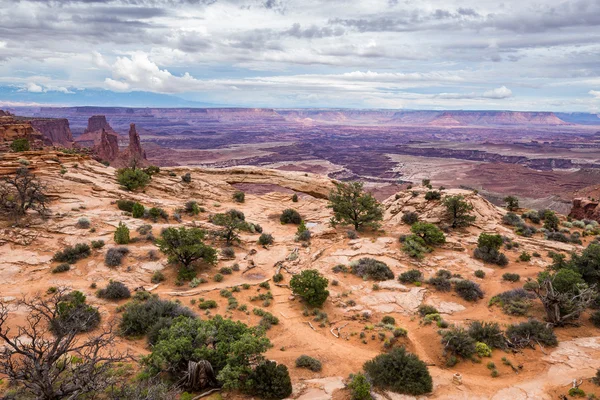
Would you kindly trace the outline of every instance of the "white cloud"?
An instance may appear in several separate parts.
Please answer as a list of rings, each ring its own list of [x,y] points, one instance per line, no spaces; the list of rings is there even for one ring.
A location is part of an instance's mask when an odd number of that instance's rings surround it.
[[[503,99],[512,97],[512,91],[505,86],[504,86],[491,90],[485,91],[483,95],[484,98],[495,99]]]
[[[600,100],[600,91],[592,90],[591,90],[587,93],[589,94],[595,97],[595,98]]]
[[[36,93],[40,93],[44,91],[42,86],[36,84],[36,83],[31,82],[27,84],[26,89],[29,92]]]

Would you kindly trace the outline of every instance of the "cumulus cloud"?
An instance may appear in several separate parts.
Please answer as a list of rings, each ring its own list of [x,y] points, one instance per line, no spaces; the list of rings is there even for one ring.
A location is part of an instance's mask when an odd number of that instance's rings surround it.
[[[596,98],[600,100],[600,91],[592,90],[591,90],[587,93],[589,94]]]
[[[503,99],[507,98],[512,97],[513,94],[512,91],[505,86],[501,86],[501,87],[495,89],[489,90],[484,92],[483,97],[493,99]]]
[[[44,91],[43,87],[32,82],[31,82],[27,84],[26,89],[28,92],[35,93],[40,93]]]

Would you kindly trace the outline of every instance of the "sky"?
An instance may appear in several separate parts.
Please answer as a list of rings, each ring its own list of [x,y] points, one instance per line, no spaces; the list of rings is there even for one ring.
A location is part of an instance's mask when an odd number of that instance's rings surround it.
[[[496,0],[81,0],[0,0],[0,105],[74,105],[157,106],[207,105],[286,108],[305,107],[422,109],[483,109],[600,112],[600,0]]]

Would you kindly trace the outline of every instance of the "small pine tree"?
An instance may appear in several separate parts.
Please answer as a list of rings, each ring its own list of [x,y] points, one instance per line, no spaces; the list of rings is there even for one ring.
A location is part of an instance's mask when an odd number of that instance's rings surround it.
[[[470,213],[473,209],[473,205],[467,203],[462,195],[446,196],[443,202],[446,209],[446,214],[453,228],[468,226],[475,220],[475,216],[470,215]]]
[[[519,207],[519,199],[514,196],[508,196],[503,199],[503,200],[506,205],[507,210],[512,211],[516,211]]]
[[[133,206],[132,210],[132,214],[134,218],[142,218],[144,215],[145,209],[143,205],[138,202],[136,202]]]
[[[383,210],[379,202],[370,194],[363,191],[363,183],[359,182],[351,182],[347,183],[337,183],[335,191],[332,190],[329,196],[329,203],[328,207],[333,209],[334,215],[333,223],[352,224],[357,231],[364,226],[378,227],[378,222],[383,219]]]
[[[130,233],[129,229],[124,223],[120,222],[114,234],[114,239],[115,243],[120,244],[128,244],[130,241]]]
[[[30,145],[29,141],[25,138],[18,138],[20,139],[16,139],[11,142],[10,147],[13,152],[20,152],[29,151],[30,149]]]

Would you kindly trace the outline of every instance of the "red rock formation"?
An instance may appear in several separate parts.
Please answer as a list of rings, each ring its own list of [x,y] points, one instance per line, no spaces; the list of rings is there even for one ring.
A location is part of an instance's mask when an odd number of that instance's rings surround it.
[[[69,120],[62,118],[60,119],[32,119],[31,123],[34,128],[39,131],[54,145],[58,145],[69,148],[73,146],[73,137],[69,125]]]
[[[105,115],[94,115],[88,119],[88,125],[84,133],[95,132],[102,131],[103,129],[109,132],[114,132],[113,128],[109,124],[106,119]]]
[[[0,151],[8,151],[11,141],[18,139],[25,138],[29,141],[31,150],[41,149],[45,144],[43,135],[33,127],[29,121],[17,119],[12,116],[7,116],[4,112],[5,116],[0,116]]]
[[[133,165],[140,166],[147,166],[149,164],[146,158],[146,154],[141,145],[140,137],[135,128],[135,124],[131,123],[129,133],[129,143],[128,148],[119,153],[118,158],[110,164],[120,167],[127,167]]]
[[[600,222],[600,202],[581,198],[577,198],[572,200],[572,208],[569,216],[575,219],[581,220],[582,219],[590,219],[595,220]]]
[[[118,157],[119,153],[118,139],[116,135],[108,134],[105,129],[102,129],[101,134],[100,141],[98,145],[94,146],[94,154],[102,161],[106,161],[110,162],[114,160]]]

